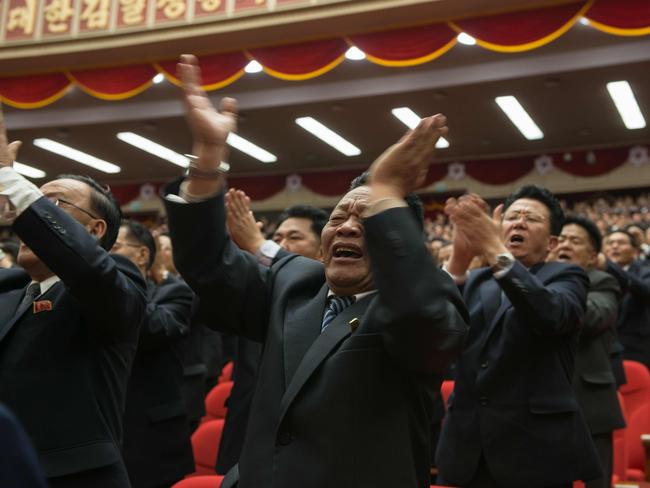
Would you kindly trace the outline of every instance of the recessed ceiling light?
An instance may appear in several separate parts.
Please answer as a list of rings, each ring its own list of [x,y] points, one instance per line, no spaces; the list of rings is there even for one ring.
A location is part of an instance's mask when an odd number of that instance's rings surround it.
[[[412,130],[418,125],[421,119],[413,110],[407,107],[400,107],[392,109],[391,113],[405,125]],[[450,145],[447,139],[440,137],[436,143],[435,148],[448,148]]]
[[[120,167],[112,163],[103,160],[96,157],[47,138],[38,138],[33,141],[34,145],[40,148],[78,162],[85,165],[106,173],[118,173],[122,170]]]
[[[511,121],[524,136],[527,140],[538,140],[544,137],[543,133],[517,99],[515,96],[501,96],[494,98],[497,104]]]
[[[132,132],[121,132],[117,134],[117,138],[137,148],[184,168],[188,167],[190,162],[188,158],[174,151],[151,140]]]
[[[43,171],[34,167],[16,161],[12,164],[15,171],[27,177],[37,179],[45,177],[46,173]]]
[[[226,141],[229,145],[238,150],[245,153],[254,158],[264,163],[272,163],[277,161],[277,157],[273,154],[247,140],[235,133],[231,132]]]
[[[294,120],[298,125],[337,150],[347,156],[357,156],[361,154],[361,150],[335,132],[330,129],[312,117],[301,117]]]
[[[161,73],[159,73],[155,75],[152,80],[154,84],[158,84],[163,82],[165,78],[163,74]]]
[[[588,19],[585,17],[581,17],[579,20],[579,22],[581,25],[588,26],[590,23],[589,19]]]
[[[607,83],[607,89],[627,129],[641,129],[646,127],[646,123],[644,118],[630,85],[626,80]]]
[[[259,62],[255,60],[251,60],[245,67],[244,69],[246,73],[252,73],[250,74],[258,73],[263,71],[263,67],[262,66]]]
[[[352,46],[345,52],[345,57],[350,60],[361,60],[366,59],[366,54],[356,46]]]
[[[476,45],[476,39],[468,34],[464,32],[462,32],[457,35],[457,41],[462,44],[467,45]]]

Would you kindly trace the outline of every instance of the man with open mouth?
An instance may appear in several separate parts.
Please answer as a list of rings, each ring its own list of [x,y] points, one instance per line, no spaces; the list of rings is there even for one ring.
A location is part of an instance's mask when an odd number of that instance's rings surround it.
[[[433,155],[435,142],[447,133],[446,118],[440,114],[426,119],[378,158],[370,169],[370,182],[348,192],[335,207],[321,235],[323,263],[296,255],[287,256],[268,268],[259,266],[254,256],[239,250],[226,233],[224,201],[224,178],[218,164],[224,159],[225,140],[237,121],[235,100],[224,99],[219,114],[200,87],[196,58],[183,55],[179,67],[185,94],[188,121],[194,135],[196,158],[185,180],[167,186],[166,203],[177,268],[201,299],[201,312],[206,324],[247,337],[264,344],[258,379],[239,467],[227,474],[222,488],[230,487],[238,479],[239,488],[355,488],[359,486],[424,488],[429,486],[429,432],[435,395],[450,362],[458,356],[465,336],[467,314],[459,293],[449,275],[435,266],[405,197],[423,183]]]
[[[601,471],[593,444],[573,391],[572,380],[576,341],[583,319],[588,286],[588,277],[580,267],[565,263],[546,263],[547,254],[556,246],[564,218],[560,204],[548,190],[533,186],[526,186],[512,194],[489,216],[487,204],[477,195],[466,195],[458,199],[449,199],[445,209],[455,227],[452,255],[446,268],[460,286],[470,313],[470,329],[464,350],[455,367],[455,389],[450,399],[437,454],[437,465],[444,483],[464,487],[571,487],[574,480],[590,480],[599,477]],[[466,273],[474,256],[481,256],[491,266]]]

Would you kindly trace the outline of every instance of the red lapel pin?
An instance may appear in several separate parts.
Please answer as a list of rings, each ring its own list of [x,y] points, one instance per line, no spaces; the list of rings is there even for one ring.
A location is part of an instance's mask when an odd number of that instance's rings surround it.
[[[45,300],[41,301],[35,301],[33,304],[33,314],[37,314],[44,311],[51,311],[52,309],[52,302],[49,300]]]

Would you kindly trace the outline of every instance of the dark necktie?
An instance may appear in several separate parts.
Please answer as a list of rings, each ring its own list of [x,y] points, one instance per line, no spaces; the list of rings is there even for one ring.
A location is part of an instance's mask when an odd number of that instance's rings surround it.
[[[34,301],[36,297],[40,295],[41,291],[40,288],[40,284],[36,282],[30,284],[27,288],[26,293],[17,310],[17,313],[20,314],[24,312]]]
[[[333,295],[328,296],[328,302],[326,310],[323,319],[321,329],[321,333],[331,323],[334,318],[346,308],[356,301],[354,296],[341,297]]]

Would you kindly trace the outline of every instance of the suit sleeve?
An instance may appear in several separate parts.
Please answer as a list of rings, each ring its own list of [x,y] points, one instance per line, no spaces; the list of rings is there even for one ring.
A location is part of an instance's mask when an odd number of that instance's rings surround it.
[[[266,331],[268,304],[267,290],[269,269],[258,264],[254,256],[239,249],[231,240],[226,231],[226,217],[224,205],[224,195],[221,194],[203,201],[194,203],[179,203],[166,198],[165,203],[169,220],[170,233],[174,248],[174,260],[176,267],[186,282],[199,297],[197,315],[202,322],[211,328],[244,336],[263,343]],[[179,186],[177,181],[166,188],[168,194],[178,194]]]
[[[532,327],[539,335],[559,335],[573,332],[581,327],[585,311],[589,281],[585,272],[577,266],[552,263],[546,266],[558,266],[560,270],[550,282],[545,284],[536,276],[530,272],[517,260],[510,271],[502,279],[497,280],[519,316],[522,318],[521,323]]]
[[[616,324],[618,311],[618,305],[620,298],[620,288],[614,277],[602,272],[597,280],[592,282],[587,296],[587,301],[586,310],[583,322],[583,329],[581,333],[584,336],[593,336],[598,335],[607,329],[614,328]]]
[[[120,340],[131,335],[133,329],[139,327],[144,315],[145,307],[144,280],[135,266],[125,258],[109,255],[87,231],[82,225],[43,196],[32,204],[14,221],[13,229],[23,241],[55,275],[60,278],[74,297],[78,299],[83,312],[96,333],[108,340]]]
[[[453,360],[460,354],[467,329],[468,315],[458,289],[448,274],[437,267],[425,246],[422,234],[408,208],[393,208],[377,214],[365,220],[364,226],[374,282],[378,290],[379,305],[369,320],[380,322],[386,348],[397,364],[415,372],[444,374]]]
[[[140,332],[140,345],[145,348],[154,348],[171,340],[179,339],[188,334],[191,314],[193,295],[191,289],[180,281],[171,281],[158,286],[153,298],[147,305],[146,311],[147,316]]]

